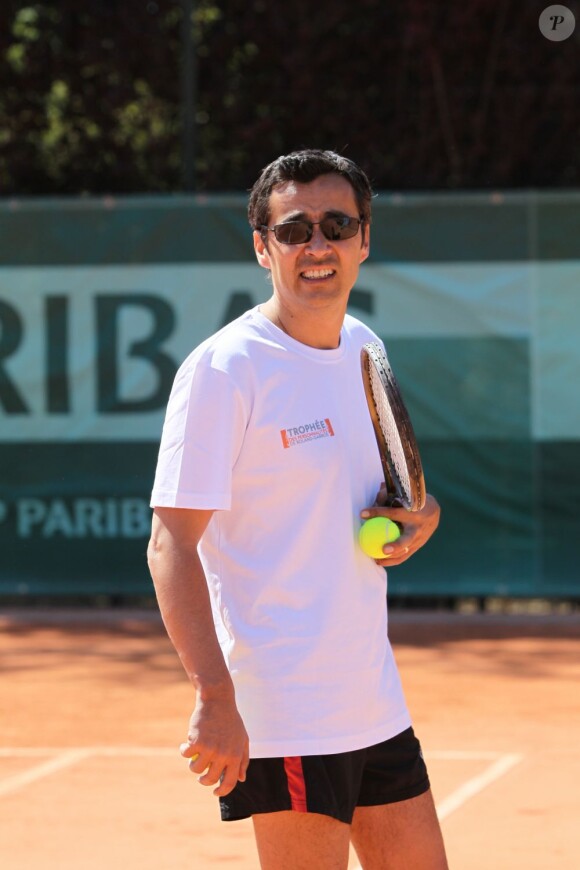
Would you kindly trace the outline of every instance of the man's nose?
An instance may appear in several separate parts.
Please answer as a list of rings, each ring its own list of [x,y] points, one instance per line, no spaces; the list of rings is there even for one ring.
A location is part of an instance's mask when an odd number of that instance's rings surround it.
[[[313,225],[313,234],[311,239],[307,246],[308,249],[315,251],[326,251],[329,247],[329,240],[326,238],[319,225]]]

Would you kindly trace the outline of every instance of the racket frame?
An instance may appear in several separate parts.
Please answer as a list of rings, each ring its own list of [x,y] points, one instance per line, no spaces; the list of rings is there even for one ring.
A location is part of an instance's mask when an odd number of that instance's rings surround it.
[[[380,456],[388,496],[387,506],[402,506],[411,511],[416,511],[423,508],[426,498],[425,482],[420,456],[414,431],[396,379],[383,349],[377,342],[370,342],[365,344],[361,350],[361,367],[365,394]],[[370,366],[374,366],[385,392],[387,400],[394,418],[402,445],[410,481],[410,499],[405,493],[390,452],[387,440],[382,429],[373,394],[370,373]]]

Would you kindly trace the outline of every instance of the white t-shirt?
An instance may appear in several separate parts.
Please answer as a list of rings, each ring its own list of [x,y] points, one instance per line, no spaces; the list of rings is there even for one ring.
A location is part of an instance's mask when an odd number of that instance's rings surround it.
[[[386,573],[358,547],[359,511],[373,503],[383,475],[361,379],[360,352],[363,343],[378,339],[364,324],[346,315],[338,349],[318,350],[290,338],[254,308],[205,341],[187,358],[177,374],[168,405],[151,504],[157,506],[216,510],[198,546],[211,596],[217,634],[235,686],[236,701],[249,735],[251,757],[290,756],[342,752],[369,746],[400,733],[411,725],[387,633]]]

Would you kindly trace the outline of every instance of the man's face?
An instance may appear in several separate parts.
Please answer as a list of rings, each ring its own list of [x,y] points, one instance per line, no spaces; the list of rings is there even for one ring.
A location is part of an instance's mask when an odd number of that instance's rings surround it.
[[[285,305],[292,307],[322,307],[332,301],[345,302],[357,278],[360,264],[369,256],[369,226],[365,225],[363,243],[362,225],[354,237],[341,241],[327,240],[317,224],[310,242],[288,245],[277,241],[273,232],[268,232],[265,242],[259,232],[254,232],[254,245],[259,264],[271,271],[274,291]],[[270,197],[270,227],[291,220],[301,219],[316,222],[331,214],[359,218],[359,214],[354,191],[349,182],[340,175],[332,173],[320,176],[309,184],[288,182],[274,189]]]

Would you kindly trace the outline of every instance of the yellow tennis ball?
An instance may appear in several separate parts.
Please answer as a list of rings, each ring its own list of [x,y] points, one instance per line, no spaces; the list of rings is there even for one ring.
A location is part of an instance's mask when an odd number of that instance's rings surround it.
[[[386,558],[382,548],[385,544],[394,542],[399,538],[401,531],[398,525],[393,521],[385,517],[375,517],[363,523],[359,532],[359,542],[361,547],[366,554],[375,559]]]

